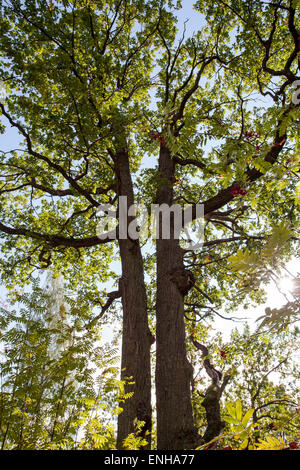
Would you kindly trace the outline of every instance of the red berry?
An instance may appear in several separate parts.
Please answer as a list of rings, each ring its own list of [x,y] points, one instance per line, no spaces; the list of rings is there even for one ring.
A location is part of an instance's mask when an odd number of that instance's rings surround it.
[[[298,449],[299,447],[298,443],[294,441],[292,442],[290,442],[289,445],[290,449]]]
[[[239,195],[243,195],[243,196],[247,194],[247,191],[243,189],[238,185],[236,185],[231,188],[231,195],[235,197]]]
[[[241,188],[239,185],[234,185],[231,189],[231,195],[235,197],[235,196],[239,195],[239,190],[240,192]]]
[[[232,450],[232,448],[229,444],[228,446],[222,447],[222,450]]]
[[[155,140],[158,139],[160,136],[160,134],[158,134],[150,133],[150,135],[154,141]]]
[[[220,354],[222,358],[226,358],[226,354],[225,351],[221,350],[220,353]]]
[[[154,140],[159,140],[162,146],[164,147],[166,142],[165,143],[165,138],[159,133],[153,134],[155,133],[150,133],[151,138]]]

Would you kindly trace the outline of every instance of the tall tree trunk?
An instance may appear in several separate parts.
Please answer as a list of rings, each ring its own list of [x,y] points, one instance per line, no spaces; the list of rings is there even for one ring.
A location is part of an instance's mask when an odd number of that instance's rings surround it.
[[[190,287],[190,273],[184,269],[183,256],[183,251],[174,235],[171,223],[171,234],[170,239],[162,239],[160,232],[157,242],[157,307],[156,340],[157,351],[156,364],[157,427],[158,449],[170,450],[175,449],[192,449],[200,439],[194,426],[191,398],[192,367],[187,359],[184,317],[184,297]],[[162,147],[160,152],[159,169],[161,181],[165,181],[158,191],[157,201],[159,205],[164,204],[171,206],[173,202],[173,186],[175,179],[175,166],[167,147]]]
[[[151,424],[152,420],[151,397],[151,381],[150,350],[153,338],[148,326],[146,289],[144,279],[144,269],[139,241],[128,238],[119,240],[122,269],[122,276],[120,280],[120,289],[122,298],[123,316],[123,325],[121,371],[121,380],[128,382],[125,387],[125,393],[133,393],[133,396],[120,404],[123,410],[118,419],[118,428],[117,445],[118,449],[123,449],[123,440],[131,433],[135,432],[135,419],[145,422],[141,435],[145,437],[149,444],[143,448],[149,449],[151,442]],[[126,148],[116,154],[116,161],[118,196],[127,196],[128,207],[134,203],[134,196],[129,164],[128,154]],[[128,223],[132,222],[132,218],[128,217]]]

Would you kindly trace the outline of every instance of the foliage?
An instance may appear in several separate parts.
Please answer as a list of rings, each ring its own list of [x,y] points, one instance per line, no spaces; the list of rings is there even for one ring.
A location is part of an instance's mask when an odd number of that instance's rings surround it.
[[[216,343],[211,346],[211,360],[220,367],[223,373],[231,377],[224,391],[222,402],[222,418],[226,424],[224,430],[219,436],[208,443],[203,444],[199,449],[204,450],[211,444],[219,448],[228,446],[232,449],[239,450],[264,450],[271,449],[276,450],[289,448],[289,442],[296,442],[300,440],[299,386],[298,388],[299,375],[297,368],[297,352],[299,348],[299,332],[297,328],[280,332],[273,330],[266,332],[259,331],[251,334],[247,326],[241,334],[235,329],[231,336],[231,341],[225,344],[220,334]],[[201,404],[203,395],[203,389],[207,388],[207,381],[203,376],[202,365],[194,358],[195,375],[194,408],[201,430],[205,424],[205,417]],[[206,333],[205,342],[211,340]],[[222,356],[220,352],[227,351]]]
[[[100,327],[87,331],[83,328],[78,328],[77,322],[82,320],[83,312],[88,306],[79,302],[74,293],[67,295],[63,290],[62,281],[53,279],[46,290],[39,287],[37,280],[33,280],[31,293],[17,293],[18,299],[15,304],[1,310],[1,344],[3,348],[1,363],[1,449],[64,449],[87,448],[112,448],[114,444],[114,431],[110,423],[112,411],[117,414],[117,403],[118,383],[115,379],[117,369],[114,365],[117,359],[115,348],[98,344],[101,338]]]
[[[257,322],[261,321],[258,329],[265,327],[276,329],[284,329],[293,322],[297,322],[299,319],[299,301],[297,298],[295,301],[291,301],[279,308],[270,309],[268,306],[265,310],[265,314],[257,319]]]
[[[4,445],[62,445],[63,439],[72,439],[75,423],[86,426],[86,438],[80,447],[99,448],[112,445],[112,427],[104,428],[95,416],[103,410],[102,398],[96,398],[88,362],[93,343],[98,337],[94,325],[109,306],[101,297],[107,295],[103,285],[116,285],[118,276],[116,242],[97,237],[97,210],[99,205],[116,203],[120,184],[116,154],[121,149],[126,150],[137,200],[145,200],[147,208],[154,202],[159,189],[166,185],[172,188],[172,199],[181,205],[203,203],[206,212],[202,252],[183,252],[185,266],[195,278],[195,286],[185,298],[186,318],[196,323],[219,314],[218,308],[232,312],[240,303],[248,307],[265,299],[262,284],[277,276],[285,262],[293,255],[299,255],[299,105],[293,102],[294,83],[299,77],[299,1],[272,2],[235,0],[195,1],[194,9],[204,23],[194,34],[179,35],[176,14],[181,2],[155,0],[87,1],[6,0],[0,20],[0,79],[5,83],[7,94],[5,103],[1,104],[1,132],[11,126],[20,145],[0,151],[1,182],[0,195],[1,219],[1,279],[10,289],[27,283],[32,271],[51,267],[55,273],[62,273],[69,285],[80,290],[77,304],[70,298],[72,324],[65,324],[58,314],[56,324],[50,326],[46,317],[32,319],[26,309],[3,319],[3,340],[11,345],[4,364],[4,376],[11,374],[11,383],[1,396],[12,420],[3,436]],[[244,333],[246,338],[238,336],[225,348],[220,337],[215,337],[212,357],[221,368],[230,363],[232,379],[228,402],[240,399],[245,411],[266,405],[259,393],[252,404],[258,386],[267,401],[276,395],[275,419],[289,423],[292,405],[282,406],[288,384],[273,385],[263,373],[273,368],[272,355],[282,359],[289,346],[266,334],[261,342]],[[260,327],[286,325],[300,307],[295,303],[266,313]],[[149,275],[148,291],[150,315],[155,307],[154,253],[146,253],[146,271]],[[158,173],[157,156],[166,150],[170,152],[174,174],[169,182]],[[240,411],[235,408],[236,436],[249,431],[252,441],[258,428],[244,427]],[[99,304],[102,311],[87,332],[83,327],[92,319],[90,309]],[[194,402],[199,428],[203,427],[200,399],[196,397]],[[48,351],[59,343],[56,369]],[[79,402],[75,390],[81,384],[87,401]],[[42,308],[37,300],[27,306],[43,316]],[[138,436],[131,436],[127,443],[131,449],[137,446]],[[105,400],[115,404],[112,390],[106,389]],[[118,384],[122,400],[131,397],[122,395],[124,384]],[[206,339],[204,327],[200,325],[197,332]],[[48,366],[54,381],[49,384],[47,380]],[[86,421],[81,421],[81,411],[86,410]],[[46,419],[47,414],[52,419],[50,429]],[[217,355],[221,347],[227,357]],[[112,358],[102,355],[107,365]],[[64,405],[60,397],[69,397]],[[99,369],[105,364],[98,359]],[[287,432],[292,436],[290,423]]]
[[[144,438],[139,436],[143,427],[145,423],[136,421],[135,424],[135,432],[128,435],[126,439],[124,441],[124,449],[127,450],[138,450],[142,448],[143,446],[147,445],[147,440]]]
[[[267,436],[266,435],[265,440],[259,439],[259,443],[256,447],[256,450],[281,450],[286,448],[286,444],[284,441],[281,437],[277,438],[273,436]]]

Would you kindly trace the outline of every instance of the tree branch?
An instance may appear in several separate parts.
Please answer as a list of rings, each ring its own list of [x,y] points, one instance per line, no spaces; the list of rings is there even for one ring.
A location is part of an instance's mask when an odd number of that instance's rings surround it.
[[[86,247],[86,248],[99,245],[110,242],[114,241],[116,237],[113,238],[115,231],[108,232],[105,234],[106,236],[100,239],[97,236],[84,238],[80,239],[71,237],[69,238],[59,235],[52,235],[40,233],[35,231],[23,228],[15,228],[9,227],[0,222],[0,231],[1,231],[9,235],[14,235],[30,237],[30,238],[38,240],[42,240],[46,242],[52,247],[56,247],[61,246],[77,248]]]

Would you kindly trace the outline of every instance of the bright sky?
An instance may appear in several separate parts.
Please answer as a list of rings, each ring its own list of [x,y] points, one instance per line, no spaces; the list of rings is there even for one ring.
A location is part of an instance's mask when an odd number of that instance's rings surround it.
[[[287,299],[292,301],[293,299],[290,293],[293,289],[293,285],[292,278],[285,272],[283,272],[279,283],[280,293],[274,282],[271,282],[266,288],[267,298],[265,303],[253,308],[250,308],[246,310],[241,307],[235,311],[232,312],[232,316],[240,318],[246,318],[248,319],[242,322],[235,322],[216,317],[214,327],[222,332],[225,338],[229,339],[230,331],[235,328],[238,328],[241,332],[244,327],[244,323],[247,321],[252,331],[258,326],[256,319],[265,314],[265,308],[279,308],[287,303]],[[294,258],[287,263],[286,267],[292,275],[300,277],[300,259]],[[224,317],[229,315],[224,313]]]

